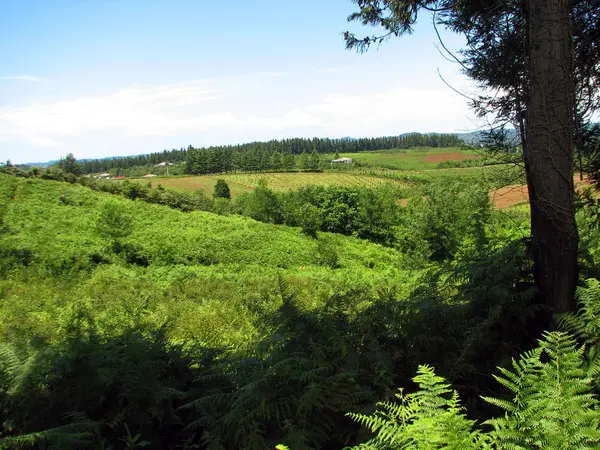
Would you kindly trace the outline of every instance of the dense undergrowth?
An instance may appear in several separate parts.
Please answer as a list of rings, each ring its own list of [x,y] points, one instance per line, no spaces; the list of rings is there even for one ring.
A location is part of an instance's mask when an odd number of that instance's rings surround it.
[[[493,210],[486,191],[448,180],[431,183],[404,207],[395,204],[392,193],[310,188],[277,196],[266,187],[236,204],[247,217],[233,215],[230,203],[222,216],[199,210],[204,197],[192,209],[147,199],[175,194],[126,185],[115,195],[77,184],[0,175],[0,448],[32,447],[70,449],[122,448],[181,449],[264,449],[282,443],[293,449],[341,448],[369,440],[369,435],[346,413],[372,415],[378,401],[391,401],[399,385],[413,393],[417,387],[412,380],[420,364],[432,367],[456,388],[471,420],[483,421],[497,416],[497,407],[480,398],[506,395],[491,374],[524,352],[533,351],[541,334],[538,318],[545,313],[534,303],[526,212]],[[599,239],[595,216],[587,206],[578,213],[583,242],[581,256],[584,277],[597,276]],[[578,327],[572,318],[563,325],[588,346],[582,360],[592,361],[595,329]],[[264,223],[251,219],[256,211],[281,212],[288,210],[299,222],[255,216]],[[370,448],[406,448],[381,439]],[[414,448],[443,448],[435,445],[412,444]]]

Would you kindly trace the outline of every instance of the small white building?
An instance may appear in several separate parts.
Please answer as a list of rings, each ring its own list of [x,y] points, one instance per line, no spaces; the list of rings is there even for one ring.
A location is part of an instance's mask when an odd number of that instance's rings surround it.
[[[331,163],[334,164],[340,163],[345,164],[352,164],[353,160],[352,158],[344,157],[341,158],[332,160]]]
[[[111,177],[112,176],[108,173],[103,173],[98,175],[94,178],[101,179],[107,179]]]
[[[156,177],[156,175],[154,174],[147,174],[143,176],[143,178]]]
[[[170,166],[174,165],[173,164],[173,163],[166,162],[162,162],[160,163],[155,165],[155,167]]]

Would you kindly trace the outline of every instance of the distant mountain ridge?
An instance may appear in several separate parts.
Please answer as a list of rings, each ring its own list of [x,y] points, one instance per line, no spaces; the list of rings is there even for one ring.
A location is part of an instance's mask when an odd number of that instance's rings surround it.
[[[458,138],[462,140],[467,144],[474,145],[478,145],[484,139],[485,135],[490,130],[482,130],[478,131],[463,133],[456,133]],[[518,141],[519,137],[516,129],[508,129],[506,130],[508,141]]]

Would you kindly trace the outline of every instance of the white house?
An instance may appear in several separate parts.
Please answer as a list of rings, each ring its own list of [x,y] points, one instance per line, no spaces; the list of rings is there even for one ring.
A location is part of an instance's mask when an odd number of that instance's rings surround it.
[[[172,163],[166,162],[162,162],[160,163],[155,165],[155,167],[167,166],[171,166],[174,164]]]
[[[101,179],[106,179],[111,177],[112,176],[108,173],[104,173],[97,175],[96,178]]]
[[[352,158],[344,157],[341,158],[332,160],[331,163],[337,163],[352,164],[353,160]]]

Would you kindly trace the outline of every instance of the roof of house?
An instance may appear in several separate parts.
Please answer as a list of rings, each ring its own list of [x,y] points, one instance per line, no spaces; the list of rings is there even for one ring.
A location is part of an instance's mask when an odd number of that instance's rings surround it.
[[[152,174],[147,174],[142,177],[156,177],[156,175]]]
[[[344,157],[341,158],[332,160],[331,162],[352,162],[352,158]]]

